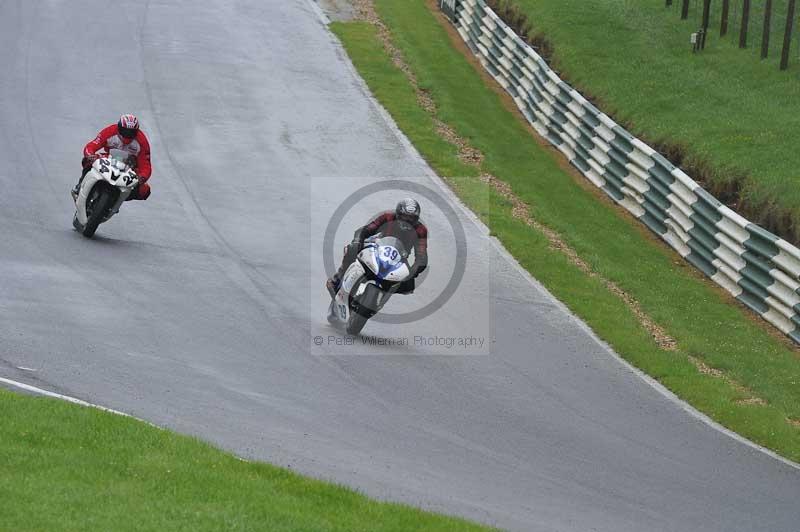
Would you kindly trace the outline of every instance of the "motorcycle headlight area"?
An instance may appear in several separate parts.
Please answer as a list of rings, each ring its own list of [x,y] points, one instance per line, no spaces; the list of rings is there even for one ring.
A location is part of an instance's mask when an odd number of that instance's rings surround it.
[[[401,253],[393,246],[378,246],[377,261],[379,270],[377,273],[379,278],[384,279],[403,264],[403,258]]]

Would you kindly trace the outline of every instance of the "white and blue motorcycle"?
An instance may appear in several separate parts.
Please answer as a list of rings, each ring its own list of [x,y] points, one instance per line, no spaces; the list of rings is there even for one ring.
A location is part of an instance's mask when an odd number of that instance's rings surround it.
[[[118,212],[121,205],[130,195],[139,182],[138,177],[132,167],[123,159],[124,155],[116,154],[112,151],[110,155],[96,160],[89,171],[82,180],[78,194],[74,201],[76,209],[73,220],[73,227],[85,237],[91,238],[100,224],[107,221]]]
[[[376,235],[365,241],[364,246],[343,276],[339,289],[331,302],[328,313],[328,321],[332,324],[345,327],[347,333],[353,335],[359,334],[369,319],[379,312],[390,298],[398,289],[401,283],[411,278],[412,273],[408,261],[408,253],[400,239],[388,236]]]

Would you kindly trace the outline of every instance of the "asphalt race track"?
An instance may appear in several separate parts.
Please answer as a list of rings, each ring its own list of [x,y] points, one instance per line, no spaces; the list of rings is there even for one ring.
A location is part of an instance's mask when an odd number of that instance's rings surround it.
[[[558,303],[517,269],[445,190],[398,135],[366,93],[343,52],[307,0],[222,2],[218,1],[81,2],[4,0],[0,5],[0,303],[0,375],[116,409],[182,432],[198,435],[236,453],[356,487],[369,494],[525,531],[796,531],[800,522],[800,471],[718,431],[689,413],[622,364]],[[461,266],[465,275],[451,299],[423,321],[401,324],[369,322],[363,340],[350,344],[326,323],[322,236],[337,206],[359,188],[397,178],[426,187],[452,206],[466,237],[459,243],[440,205],[423,198],[423,214],[431,227],[431,271],[414,296],[396,296],[386,313],[410,312],[431,302]],[[72,205],[68,193],[78,176],[82,146],[123,111],[137,113],[153,147],[153,196],[146,202],[129,203],[89,241],[71,230]],[[363,196],[347,214],[335,238],[336,261],[354,228],[407,193],[389,190]],[[485,344],[464,347],[418,343],[414,337],[484,339]],[[459,244],[469,252],[465,262],[455,261]]]

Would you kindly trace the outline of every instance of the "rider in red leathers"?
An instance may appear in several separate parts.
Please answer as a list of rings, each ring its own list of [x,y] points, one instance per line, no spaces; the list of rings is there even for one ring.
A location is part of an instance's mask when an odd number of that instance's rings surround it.
[[[97,158],[107,155],[111,149],[126,153],[128,157],[128,163],[136,172],[140,182],[127,199],[146,200],[149,196],[151,191],[147,182],[151,175],[150,145],[146,135],[140,130],[138,119],[133,114],[125,114],[120,117],[118,123],[109,125],[99,132],[97,136],[85,146],[82,159],[83,171],[80,179],[75,187],[71,192],[73,199],[77,198],[82,180],[91,168],[93,163]]]

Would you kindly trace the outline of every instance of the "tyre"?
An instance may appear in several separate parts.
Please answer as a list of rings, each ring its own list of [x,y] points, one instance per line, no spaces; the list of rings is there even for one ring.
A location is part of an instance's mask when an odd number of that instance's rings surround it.
[[[359,334],[365,325],[369,318],[355,312],[351,313],[351,314],[346,327],[346,330],[348,334],[355,336]]]
[[[88,197],[86,206],[87,222],[82,232],[83,236],[87,238],[92,238],[107,212],[112,205],[114,199],[113,194],[107,187],[99,186],[95,185]]]
[[[358,301],[353,302],[353,308],[347,323],[346,332],[351,335],[358,335],[361,331],[369,319],[376,314],[378,310],[377,305],[380,291],[375,285],[369,284],[361,296]]]

